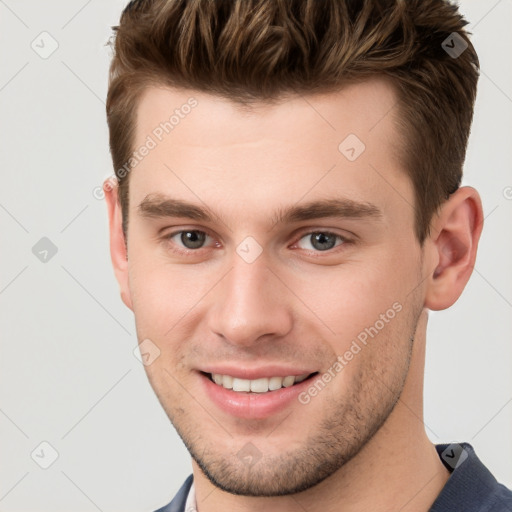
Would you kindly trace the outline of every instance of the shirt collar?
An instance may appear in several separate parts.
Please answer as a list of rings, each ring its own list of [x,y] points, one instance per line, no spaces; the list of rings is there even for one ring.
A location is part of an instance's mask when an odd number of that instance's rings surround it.
[[[197,512],[197,507],[196,500],[194,483],[192,482],[187,498],[185,505],[185,512]]]
[[[451,473],[450,477],[429,511],[434,512],[451,509],[447,505],[459,506],[462,495],[466,504],[477,504],[482,498],[482,490],[484,495],[493,489],[497,484],[496,480],[478,458],[470,444],[462,442],[455,444],[439,444],[435,445],[438,455],[443,463]],[[194,483],[192,482],[185,505],[185,512],[197,512],[197,507]]]

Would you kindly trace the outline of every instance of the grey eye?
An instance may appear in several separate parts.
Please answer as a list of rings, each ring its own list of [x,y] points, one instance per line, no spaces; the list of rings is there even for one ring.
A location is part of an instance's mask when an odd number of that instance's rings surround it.
[[[182,231],[176,234],[171,237],[179,236],[179,239],[185,248],[190,249],[194,249],[201,248],[205,241],[207,236],[204,232],[192,230],[187,231]]]
[[[308,250],[325,251],[333,248],[337,245],[337,240],[342,238],[340,236],[332,233],[324,232],[314,232],[308,234],[301,238],[301,241],[305,239],[309,247],[300,247]]]

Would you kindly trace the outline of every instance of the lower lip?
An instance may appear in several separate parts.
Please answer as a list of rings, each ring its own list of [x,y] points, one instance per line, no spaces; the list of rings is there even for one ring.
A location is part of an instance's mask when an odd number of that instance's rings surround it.
[[[208,376],[201,373],[200,374],[206,394],[221,410],[230,415],[246,419],[264,419],[290,406],[294,401],[298,402],[298,395],[310,386],[311,377],[295,385],[264,393],[244,392],[237,392],[225,388],[212,382]]]

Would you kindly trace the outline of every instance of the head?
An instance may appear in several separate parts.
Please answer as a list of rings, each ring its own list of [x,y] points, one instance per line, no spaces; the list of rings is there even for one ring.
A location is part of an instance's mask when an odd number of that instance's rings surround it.
[[[199,467],[216,485],[235,494],[270,496],[295,492],[312,487],[350,462],[389,421],[408,386],[417,390],[421,364],[414,364],[414,348],[425,333],[425,310],[447,308],[457,300],[471,274],[482,223],[481,205],[476,190],[460,186],[478,79],[478,58],[464,30],[466,23],[451,3],[439,0],[324,1],[320,10],[315,0],[231,0],[227,1],[143,0],[129,3],[116,30],[107,102],[111,153],[119,185],[107,191],[113,263],[124,303],[134,311],[139,342],[148,343],[156,357],[145,368],[159,400]],[[220,407],[210,394],[209,372],[228,374],[238,368],[250,375],[315,374],[300,385],[303,393],[281,410],[270,412],[256,402],[241,415]],[[448,44],[468,46],[456,58],[445,50]],[[244,454],[248,449],[254,463],[247,465]],[[241,400],[252,401],[251,395],[240,394]]]

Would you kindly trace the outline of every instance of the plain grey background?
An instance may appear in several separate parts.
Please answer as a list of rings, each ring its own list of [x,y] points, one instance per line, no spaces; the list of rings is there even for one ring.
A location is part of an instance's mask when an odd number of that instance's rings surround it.
[[[1,357],[0,362],[0,511],[151,511],[168,502],[191,471],[189,456],[149,386],[143,367],[133,352],[137,345],[132,313],[123,306],[111,268],[105,202],[96,196],[103,179],[112,174],[104,107],[110,51],[105,45],[126,1],[116,0],[70,0],[64,1],[0,0],[0,166],[1,170],[0,203],[1,249],[0,286]],[[512,106],[511,35],[512,0],[462,0],[461,9],[468,19],[482,68],[473,128],[465,167],[465,183],[476,187],[482,195],[486,220],[475,271],[461,299],[450,310],[430,315],[425,382],[425,423],[432,442],[468,441],[499,480],[512,488],[512,181],[511,162]]]

